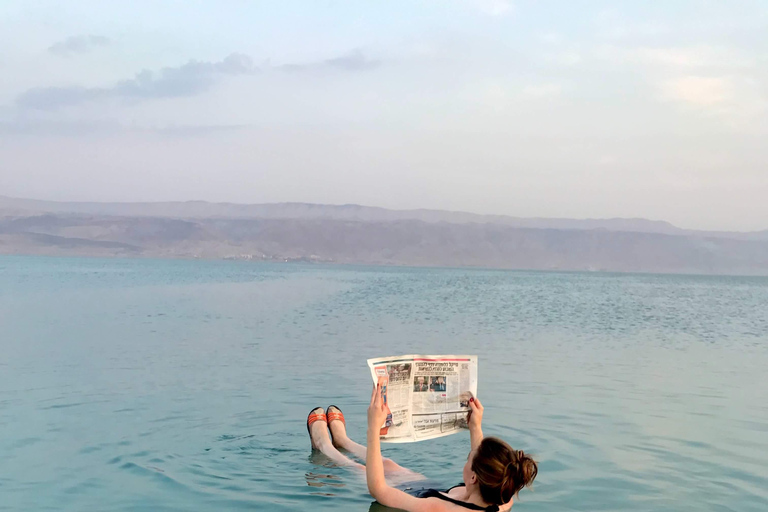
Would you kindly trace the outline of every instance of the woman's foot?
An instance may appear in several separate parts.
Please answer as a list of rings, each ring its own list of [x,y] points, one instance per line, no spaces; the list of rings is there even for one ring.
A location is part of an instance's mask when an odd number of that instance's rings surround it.
[[[320,450],[338,464],[352,466],[364,471],[364,466],[354,462],[339,452],[338,447],[365,461],[367,452],[365,447],[351,440],[347,435],[344,417],[342,411],[332,404],[324,413],[320,408],[313,409],[309,416],[317,415],[323,417],[311,424],[310,431],[313,447]],[[392,481],[413,481],[426,479],[419,474],[400,466],[390,459],[383,458],[383,466],[388,478],[396,478]],[[322,428],[317,425],[327,426],[327,428]],[[331,436],[327,433],[330,429]]]
[[[346,444],[347,439],[346,427],[344,417],[342,412],[338,407],[331,405],[325,411],[333,445],[338,448],[340,447],[344,448]]]
[[[327,419],[323,409],[321,407],[317,407],[310,412],[307,419],[307,426],[313,450],[314,449],[322,450],[324,446],[331,442],[330,441],[328,431]]]
[[[364,466],[355,462],[337,450],[334,446],[330,438],[328,430],[328,420],[322,408],[319,407],[312,410],[308,416],[307,421],[307,427],[311,441],[312,448],[320,451],[335,463],[342,466],[352,467],[364,471]],[[334,423],[340,423],[340,421],[334,421]]]

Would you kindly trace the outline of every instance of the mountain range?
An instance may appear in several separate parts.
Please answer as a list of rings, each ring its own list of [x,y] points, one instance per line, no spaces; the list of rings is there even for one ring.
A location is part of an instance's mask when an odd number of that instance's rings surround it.
[[[667,222],[642,219],[565,219],[525,218],[434,210],[395,210],[355,205],[327,205],[300,203],[254,204],[211,203],[202,201],[134,203],[58,202],[0,197],[0,254],[23,254],[190,258],[220,258],[277,261],[297,260],[339,263],[555,270],[768,275],[768,230],[752,232],[718,232],[681,229]]]

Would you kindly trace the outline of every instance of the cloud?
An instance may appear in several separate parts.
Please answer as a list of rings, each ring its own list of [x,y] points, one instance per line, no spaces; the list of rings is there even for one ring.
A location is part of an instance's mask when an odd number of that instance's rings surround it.
[[[765,90],[763,81],[750,77],[735,75],[726,75],[717,77],[689,75],[661,82],[658,85],[662,100],[674,101],[687,106],[696,108],[709,115],[715,115],[732,127],[740,127],[754,126],[755,122],[761,123],[768,111],[768,95]]]
[[[346,55],[324,61],[324,65],[330,67],[350,71],[358,71],[370,69],[377,67],[380,63],[380,61],[367,58],[360,50],[355,50]]]
[[[254,73],[257,69],[250,58],[246,55],[233,53],[220,62],[211,62],[191,61],[179,67],[165,67],[158,74],[147,70],[138,73],[133,79],[121,81],[107,91],[119,97],[130,98],[159,98],[192,96],[208,90],[222,77],[228,75],[241,75]]]
[[[107,37],[95,35],[82,35],[78,36],[73,36],[54,44],[48,48],[49,52],[59,56],[69,56],[73,54],[80,54],[85,53],[95,48],[107,46],[111,44],[111,40]]]
[[[651,86],[657,90],[657,99],[667,102],[674,102],[689,109],[693,108],[708,115],[714,115],[734,126],[755,120],[766,110],[766,95],[762,90],[765,79],[756,57],[738,48],[722,45],[701,45],[655,47],[649,46],[625,47],[613,45],[601,45],[594,54],[597,59],[606,61],[616,66],[629,66]]]
[[[75,105],[99,99],[141,99],[164,98],[192,96],[207,91],[226,75],[241,75],[255,72],[256,68],[248,56],[234,53],[219,62],[190,61],[180,67],[166,67],[157,72],[143,70],[131,79],[120,81],[110,87],[42,87],[29,89],[17,97],[16,106],[29,109],[48,110]]]
[[[31,88],[16,97],[16,106],[25,109],[50,110],[104,99],[141,100],[195,96],[209,90],[225,77],[230,76],[255,74],[261,70],[253,62],[248,55],[234,53],[217,62],[212,62],[192,60],[178,67],[166,67],[157,72],[143,70],[130,79],[120,81],[109,87],[84,87],[80,86]],[[269,69],[291,71],[334,70],[350,72],[364,71],[378,66],[380,61],[368,58],[359,49],[345,55],[314,63],[296,65],[292,64],[277,66]]]
[[[355,72],[369,70],[377,67],[381,64],[380,60],[368,58],[360,49],[356,49],[346,54],[339,57],[337,57],[317,62],[304,64],[287,64],[275,67],[275,69],[290,71],[335,70]]]
[[[660,87],[663,98],[668,100],[679,101],[700,107],[709,107],[724,103],[733,99],[733,86],[729,78],[721,77],[685,76],[669,80],[661,83]]]

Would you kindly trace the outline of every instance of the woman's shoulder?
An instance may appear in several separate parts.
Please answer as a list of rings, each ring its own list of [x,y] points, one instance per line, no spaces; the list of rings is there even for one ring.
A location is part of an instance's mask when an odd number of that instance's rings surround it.
[[[451,487],[444,491],[442,493],[452,498],[457,499],[464,496],[465,492],[465,483],[461,483]]]
[[[420,500],[424,505],[419,512],[452,512],[457,511],[462,512],[466,509],[459,504],[436,497],[430,497],[425,499]]]

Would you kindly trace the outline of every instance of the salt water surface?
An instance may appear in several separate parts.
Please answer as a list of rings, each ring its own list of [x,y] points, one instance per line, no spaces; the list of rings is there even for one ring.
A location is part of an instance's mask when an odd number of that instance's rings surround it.
[[[365,440],[365,411],[371,390],[366,358],[407,353],[468,353],[479,355],[479,394],[486,408],[484,431],[537,456],[540,471],[533,490],[523,490],[514,511],[767,511],[768,499],[768,278],[752,278],[357,267],[234,262],[74,259],[0,256],[0,510],[143,511],[280,510],[377,511],[361,477],[311,452],[304,421],[311,407],[335,404],[344,409],[351,438]],[[421,443],[383,446],[385,455],[447,487],[460,482],[469,436],[461,434]]]

